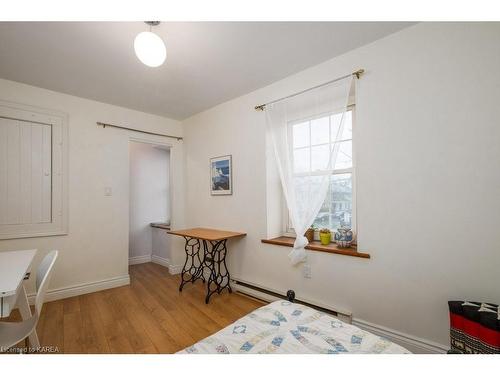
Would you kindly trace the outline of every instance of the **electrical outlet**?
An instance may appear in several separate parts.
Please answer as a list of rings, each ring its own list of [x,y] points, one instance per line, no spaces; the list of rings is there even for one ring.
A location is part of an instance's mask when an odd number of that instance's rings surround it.
[[[311,277],[311,266],[308,264],[304,264],[303,269],[303,277],[306,278],[310,279]]]

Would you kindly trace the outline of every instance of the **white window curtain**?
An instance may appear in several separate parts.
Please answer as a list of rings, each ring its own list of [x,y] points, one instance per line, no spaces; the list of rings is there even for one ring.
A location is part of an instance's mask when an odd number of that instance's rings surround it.
[[[314,119],[320,119],[334,113],[341,114],[340,124],[329,126],[330,138],[338,141],[344,132],[344,120],[349,98],[353,93],[354,88],[352,76],[271,104],[266,105],[265,109],[268,134],[271,138],[281,182],[291,221],[296,234],[293,250],[288,254],[293,265],[306,261],[307,255],[304,247],[309,243],[304,234],[314,221],[325,199],[330,179],[328,171],[332,172],[336,161],[340,143],[333,143],[325,149],[309,147],[301,151],[296,146],[301,144],[306,138],[315,136]],[[305,127],[300,125],[305,122],[311,123],[304,132]]]

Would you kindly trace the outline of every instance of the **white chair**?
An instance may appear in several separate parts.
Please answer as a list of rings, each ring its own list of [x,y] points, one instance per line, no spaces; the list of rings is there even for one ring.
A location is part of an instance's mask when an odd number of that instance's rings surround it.
[[[18,322],[0,322],[0,352],[8,350],[8,349],[24,339],[26,340],[26,346],[29,347],[28,337],[33,331],[35,329],[40,316],[43,304],[51,276],[52,270],[58,254],[58,250],[53,250],[43,259],[37,270],[36,279],[36,288],[37,292],[35,302],[35,311],[31,318]]]

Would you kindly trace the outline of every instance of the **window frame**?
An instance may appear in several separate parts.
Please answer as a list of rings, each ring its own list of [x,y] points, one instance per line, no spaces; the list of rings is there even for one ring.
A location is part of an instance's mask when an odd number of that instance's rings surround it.
[[[356,148],[355,135],[356,113],[355,103],[347,105],[346,112],[351,110],[352,116],[352,136],[351,140],[352,144],[352,167],[332,171],[331,175],[351,173],[352,183],[352,214],[351,219],[352,225],[351,229],[355,239],[357,232],[357,226],[356,181]],[[288,237],[296,238],[296,233],[293,227],[292,227],[289,213],[284,195],[282,193],[282,228],[282,235]],[[291,125],[307,121],[310,121],[324,117],[333,115],[342,112],[330,112],[329,114],[325,113],[290,122]],[[316,229],[314,235],[314,240],[319,240],[319,229]],[[324,175],[328,173],[316,172],[311,175]],[[293,153],[293,145],[291,141],[290,148]],[[333,234],[331,242],[335,242]],[[300,175],[300,173],[294,175]]]
[[[68,235],[68,115],[62,112],[16,103],[4,101],[0,101],[0,117],[20,121],[43,124],[51,126],[51,161],[52,165],[51,172],[51,221],[46,223],[16,224],[0,224],[0,240],[9,239],[41,237],[61,235]]]

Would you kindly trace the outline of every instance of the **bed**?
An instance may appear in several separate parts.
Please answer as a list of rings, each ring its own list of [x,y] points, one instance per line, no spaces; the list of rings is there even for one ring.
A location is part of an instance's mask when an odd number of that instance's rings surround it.
[[[405,354],[410,352],[404,348],[384,338],[376,336],[357,327],[346,323],[332,316],[303,305],[284,300],[278,300],[260,308],[245,316],[216,333],[179,352],[185,354],[255,354],[262,353],[295,354],[303,353],[316,354],[322,353],[329,354],[351,353],[356,354],[378,353],[383,354]]]

